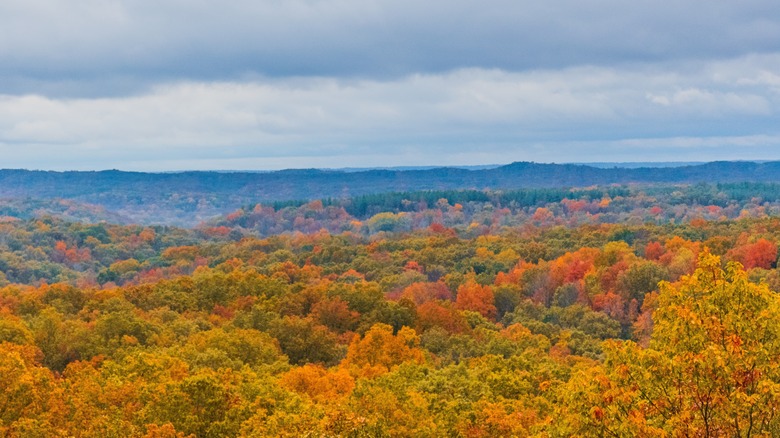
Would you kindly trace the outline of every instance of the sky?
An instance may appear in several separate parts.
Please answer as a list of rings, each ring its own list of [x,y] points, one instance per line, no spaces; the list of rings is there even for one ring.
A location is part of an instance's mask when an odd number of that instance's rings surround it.
[[[0,167],[60,170],[112,169],[154,171],[199,169],[244,170],[394,166],[503,164],[518,161],[555,162],[625,162],[741,160],[780,160],[780,9],[774,0],[678,0],[674,2],[609,0],[225,0],[1,0],[0,19]]]

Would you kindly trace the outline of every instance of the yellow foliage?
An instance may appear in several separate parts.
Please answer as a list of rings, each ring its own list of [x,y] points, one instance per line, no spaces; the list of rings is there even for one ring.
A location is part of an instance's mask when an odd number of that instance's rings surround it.
[[[569,405],[576,414],[568,420],[575,429],[568,431],[590,435],[635,436],[780,436],[780,421],[776,414],[780,407],[780,321],[780,298],[763,284],[750,283],[741,265],[730,263],[724,271],[719,258],[706,252],[699,257],[697,270],[676,284],[661,282],[657,309],[653,315],[654,327],[648,348],[644,349],[631,342],[611,341],[605,344],[606,360],[603,368],[595,368],[572,379],[567,387],[573,394]]]
[[[356,335],[349,346],[347,356],[342,362],[342,366],[348,369],[358,377],[374,377],[386,373],[396,366],[408,361],[419,363],[425,363],[424,351],[419,348],[419,337],[413,329],[406,327],[401,328],[395,336],[390,325],[380,323],[372,326],[362,339]]]

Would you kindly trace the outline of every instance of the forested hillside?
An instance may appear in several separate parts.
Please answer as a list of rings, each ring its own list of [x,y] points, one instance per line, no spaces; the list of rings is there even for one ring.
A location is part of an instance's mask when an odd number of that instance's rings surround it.
[[[703,182],[780,182],[780,162],[718,162],[669,168],[600,168],[581,165],[563,165],[519,162],[500,167],[484,169],[437,168],[421,170],[376,170],[354,171],[292,170],[259,173],[221,172],[142,173],[113,171],[91,172],[52,172],[17,170],[0,170],[0,198],[13,199],[57,200],[62,199],[107,211],[107,217],[113,216],[132,223],[190,226],[248,205],[292,200],[341,199],[373,194],[430,190],[484,190],[499,191],[540,188],[579,187],[618,184],[672,183],[688,185]]]
[[[780,192],[773,183],[738,183],[661,186],[612,186],[575,189],[410,192],[248,206],[195,228],[89,223],[89,216],[61,218],[58,213],[82,211],[40,204],[46,211],[19,218],[6,216],[0,224],[0,431],[5,436],[144,436],[148,437],[299,436],[543,436],[774,436],[780,434],[780,369],[775,359],[780,350],[780,272],[777,267],[780,232]]]

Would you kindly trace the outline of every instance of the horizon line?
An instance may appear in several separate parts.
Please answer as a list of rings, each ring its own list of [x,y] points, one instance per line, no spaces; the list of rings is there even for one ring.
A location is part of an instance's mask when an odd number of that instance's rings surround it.
[[[780,161],[780,160],[756,160],[748,159],[744,160],[681,161],[628,161],[562,162],[515,161],[503,164],[453,165],[410,165],[388,166],[346,167],[335,168],[331,167],[311,167],[271,169],[203,169],[165,170],[148,171],[111,168],[83,170],[63,170],[27,168],[2,168],[0,171],[19,171],[65,173],[73,172],[84,173],[115,172],[153,174],[201,173],[271,173],[293,171],[313,171],[355,173],[381,170],[392,171],[416,171],[442,169],[487,170],[508,166],[518,163],[548,165],[575,165],[602,169],[619,168],[631,169],[646,168],[664,168],[694,166],[715,163],[754,163],[761,164]]]

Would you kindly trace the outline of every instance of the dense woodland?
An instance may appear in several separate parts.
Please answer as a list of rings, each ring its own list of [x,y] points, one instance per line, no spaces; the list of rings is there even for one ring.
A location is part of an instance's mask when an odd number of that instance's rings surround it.
[[[503,166],[483,168],[361,169],[355,171],[310,169],[267,172],[187,172],[153,173],[127,172],[113,170],[96,172],[65,172],[0,169],[0,210],[4,204],[11,204],[6,210],[22,215],[38,214],[49,211],[63,213],[75,220],[105,220],[112,223],[174,225],[191,227],[209,219],[258,203],[265,205],[293,200],[341,199],[385,194],[389,192],[470,190],[475,191],[513,191],[519,188],[532,189],[556,189],[562,187],[586,187],[619,184],[623,185],[725,183],[770,183],[780,181],[780,162],[720,162],[672,167],[605,168],[583,165],[518,162]]]
[[[68,201],[5,202],[0,228],[0,432],[4,436],[199,437],[248,436],[452,436],[475,437],[516,436],[566,437],[571,436],[780,436],[780,312],[778,254],[780,235],[780,187],[768,182],[689,185],[614,185],[572,189],[400,192],[313,201],[250,204],[193,228],[100,222],[101,210]]]

